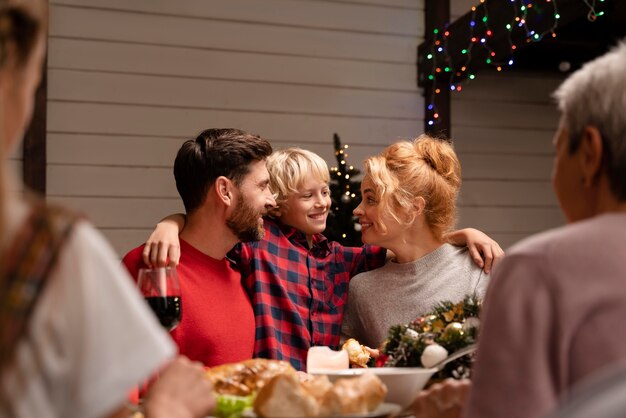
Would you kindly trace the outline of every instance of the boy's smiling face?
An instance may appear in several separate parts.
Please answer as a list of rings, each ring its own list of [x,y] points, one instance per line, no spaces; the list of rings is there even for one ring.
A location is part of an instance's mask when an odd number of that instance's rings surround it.
[[[280,220],[285,224],[293,227],[303,232],[308,236],[323,232],[326,227],[326,222],[329,210],[331,206],[330,190],[327,182],[310,177],[308,177],[299,188],[297,192],[290,195],[280,209]]]

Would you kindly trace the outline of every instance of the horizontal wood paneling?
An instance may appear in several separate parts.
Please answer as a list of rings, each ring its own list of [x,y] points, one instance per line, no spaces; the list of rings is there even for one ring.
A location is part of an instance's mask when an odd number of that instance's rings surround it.
[[[464,207],[460,215],[459,220],[459,226],[471,226],[476,227],[478,224],[480,229],[494,233],[524,233],[528,235],[554,227],[563,223],[564,219],[559,208],[509,208],[505,210],[500,208],[482,208]]]
[[[352,88],[407,91],[417,93],[414,64],[402,64],[358,61],[297,56],[283,56],[278,61],[276,56],[254,53],[165,46],[159,46],[103,41],[91,41],[71,39],[52,38],[49,47],[49,68],[131,73],[142,75],[154,75],[269,82]]]
[[[176,153],[183,141],[210,127],[237,127],[267,137],[276,149],[295,145],[313,150],[333,164],[332,134],[337,132],[350,147],[349,163],[359,166],[363,158],[377,152],[398,137],[412,137],[421,131],[423,99],[415,84],[415,49],[422,35],[423,0],[366,0],[344,1],[314,0],[212,0],[183,0],[174,2],[163,0],[112,1],[94,0],[55,0],[50,7],[48,78],[48,194],[51,199],[86,212],[112,241],[120,255],[144,241],[153,224],[169,212],[182,210],[174,184],[172,165]]]
[[[376,118],[365,118],[307,115],[293,115],[274,113],[168,108],[107,104],[79,103],[70,103],[49,101],[48,110],[48,131],[54,133],[79,133],[154,136],[180,138],[193,137],[202,130],[211,127],[235,127],[256,133],[274,141],[297,143],[307,146],[314,142],[332,144],[332,134],[337,131],[342,137],[344,143],[373,145],[392,141],[401,136],[411,137],[421,130],[421,120],[395,120]]]
[[[73,166],[146,167],[171,169],[176,153],[186,138],[115,135],[69,134],[49,133],[48,138],[50,149],[48,156],[48,163],[58,166],[69,165]],[[335,163],[332,139],[329,135],[325,142],[304,144],[300,141],[285,142],[277,141],[271,141],[274,149],[281,149],[293,146],[304,147],[320,155],[330,163]],[[367,156],[375,154],[382,150],[383,145],[378,146],[353,146],[349,147],[348,163],[358,167]]]
[[[49,149],[48,156],[48,163],[56,165],[91,165],[161,167],[172,167],[175,155],[186,138],[165,137],[97,135],[87,134],[66,134],[48,133],[48,140]]]
[[[416,93],[372,91],[320,87],[298,86],[253,82],[238,82],[154,76],[145,76],[53,69],[48,71],[50,86],[48,92],[49,100],[145,105],[204,109],[239,110],[283,113],[369,117],[413,120],[420,109]]]
[[[485,100],[475,101],[458,99],[452,101],[452,116],[454,120],[453,126],[502,128],[511,130],[518,129],[524,130],[529,127],[533,129],[555,129],[558,121],[558,114],[555,106],[550,104],[538,104],[510,102],[498,102],[494,100]],[[453,127],[452,131],[453,135],[455,131]]]
[[[56,0],[52,3],[59,5],[71,5],[79,7],[143,13],[154,15],[176,16],[198,19],[220,20],[313,28],[325,30],[352,31],[403,35],[412,37],[421,36],[415,23],[423,21],[423,11],[417,8],[409,10],[390,7],[383,3],[379,7],[361,6],[325,1],[259,0],[235,0],[212,2],[208,8],[206,0],[135,0],[131,1],[121,0],[109,0],[105,3],[100,0]],[[415,7],[417,1],[407,2]]]
[[[554,128],[544,129],[536,129],[531,126],[521,129],[495,128],[485,124],[486,126],[475,127],[455,125],[452,134],[453,142],[455,150],[460,153],[503,154],[515,155],[522,154],[530,154],[553,155],[552,139],[554,132]]]
[[[513,70],[498,72],[493,69],[488,69],[479,73],[474,80],[466,82],[464,88],[461,92],[453,92],[456,101],[484,101],[500,103],[504,102],[527,103],[542,104],[552,106],[553,102],[551,96],[562,80],[561,76],[553,74],[542,74],[524,73]],[[525,119],[525,115],[519,115]]]
[[[244,22],[221,21],[93,9],[76,8],[53,4],[50,9],[50,36],[84,39],[110,40],[151,44],[238,51],[259,52],[314,57],[320,57],[402,63],[414,63],[418,39],[412,36],[374,34],[291,27],[280,27],[264,24],[255,24]]]
[[[150,233],[153,229],[153,227],[148,228],[99,228],[105,237],[111,244],[113,248],[121,258],[129,251],[145,243]]]
[[[152,228],[166,214],[184,212],[184,208],[179,198],[168,199],[164,198],[153,199],[127,198],[67,197],[50,197],[49,201],[65,205],[87,214],[91,222],[102,228]]]
[[[524,155],[509,155],[503,154],[499,155],[489,154],[471,154],[469,155],[459,154],[459,158],[461,162],[463,179],[477,179],[484,180],[489,179],[493,180],[500,179],[504,179],[508,180],[515,179],[538,180],[544,180],[550,176],[552,164],[552,158],[548,156]]]
[[[487,71],[480,73],[474,81],[466,84],[462,92],[452,94],[452,136],[463,167],[463,185],[460,201],[460,225],[476,227],[489,234],[504,247],[508,247],[524,237],[540,231],[562,225],[564,220],[553,192],[550,180],[553,161],[552,137],[558,122],[558,113],[550,96],[563,77],[540,74],[525,74],[513,71],[497,73]]]
[[[353,4],[366,5],[377,5],[390,7],[394,7],[423,10],[424,6],[424,0],[320,0],[323,1],[328,1],[332,2]],[[294,0],[299,1],[301,0]]]
[[[552,189],[550,181],[529,181],[519,180],[515,181],[493,180],[470,180],[464,179],[461,189],[459,200],[459,204],[462,208],[467,207],[483,207],[488,206],[504,208],[519,207],[557,207],[557,202]]]
[[[154,223],[168,213],[182,211],[171,169],[176,152],[184,140],[209,127],[237,127],[268,137],[275,149],[296,145],[313,150],[334,166],[333,133],[339,133],[344,144],[350,144],[348,162],[360,169],[363,159],[400,138],[413,138],[421,132],[423,124],[421,91],[415,86],[415,50],[423,34],[423,0],[212,0],[186,0],[174,2],[163,0],[53,0],[50,11],[48,134],[48,198],[86,212],[121,255],[145,241]],[[553,155],[551,140],[558,116],[549,96],[560,78],[511,71],[505,74],[482,73],[460,93],[453,94],[452,133],[463,168],[463,186],[460,198],[460,225],[481,228],[506,247],[527,235],[563,223],[549,180]],[[465,13],[472,6],[465,0],[452,3],[452,15]]]
[[[170,168],[128,167],[71,166],[63,165],[54,165],[48,164],[48,175],[47,192],[49,196],[69,196],[78,197],[82,196],[117,197],[177,197],[174,179]]]

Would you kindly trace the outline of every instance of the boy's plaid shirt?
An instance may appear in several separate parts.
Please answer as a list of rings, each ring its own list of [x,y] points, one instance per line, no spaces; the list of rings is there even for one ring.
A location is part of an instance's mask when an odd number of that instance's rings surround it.
[[[313,235],[313,244],[310,250],[304,233],[274,220],[265,218],[265,236],[261,241],[242,244],[234,251],[233,258],[239,262],[243,282],[251,297],[256,320],[255,356],[289,361],[297,370],[305,370],[308,347],[315,345],[323,345],[338,349],[345,304],[348,296],[348,284],[351,277],[363,271],[378,268],[385,263],[386,250],[375,246],[345,247],[335,242],[330,242],[321,234]]]

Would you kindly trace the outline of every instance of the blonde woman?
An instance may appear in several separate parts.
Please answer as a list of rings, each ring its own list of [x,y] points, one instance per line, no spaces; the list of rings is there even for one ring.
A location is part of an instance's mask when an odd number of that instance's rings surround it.
[[[456,247],[446,242],[444,235],[453,229],[456,219],[456,202],[461,182],[460,164],[450,143],[423,135],[412,141],[403,141],[390,145],[380,154],[365,161],[365,176],[361,185],[362,201],[354,211],[362,227],[363,243],[385,247],[396,255],[381,268],[360,274],[352,278],[342,332],[346,336],[353,337],[369,347],[378,347],[385,338],[390,326],[409,322],[435,307],[438,302],[445,300],[457,301],[474,292],[481,296],[485,293],[488,275],[473,262],[466,247]]]

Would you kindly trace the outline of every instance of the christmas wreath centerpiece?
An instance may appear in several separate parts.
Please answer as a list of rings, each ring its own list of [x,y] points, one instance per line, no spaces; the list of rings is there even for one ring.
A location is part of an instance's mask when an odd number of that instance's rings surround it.
[[[381,347],[381,355],[376,359],[375,366],[380,367],[431,367],[454,352],[476,342],[477,335],[480,322],[479,317],[481,306],[481,300],[475,296],[468,296],[464,300],[455,303],[447,301],[442,302],[431,312],[414,320],[408,324],[392,326],[389,330],[387,339],[383,343]],[[450,377],[458,379],[469,377],[474,356],[469,355],[450,362],[444,369],[433,376],[432,380],[438,380]]]

